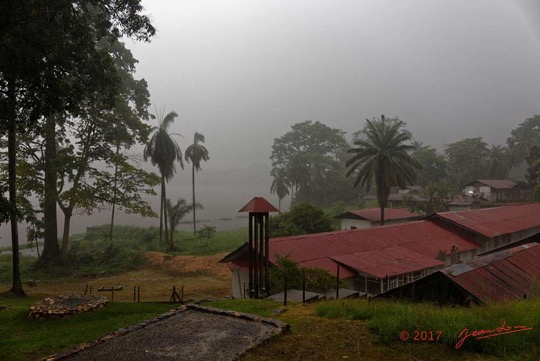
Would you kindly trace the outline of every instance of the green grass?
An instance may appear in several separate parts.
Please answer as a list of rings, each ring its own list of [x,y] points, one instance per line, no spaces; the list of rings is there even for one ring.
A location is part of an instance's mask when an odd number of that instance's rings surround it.
[[[178,251],[175,253],[183,255],[212,255],[232,251],[244,243],[247,238],[247,229],[237,229],[239,230],[221,231],[218,230],[213,238],[209,240],[207,248],[203,246],[201,240],[194,236],[192,232],[184,231],[176,231],[174,241]],[[159,228],[155,227],[150,227],[144,228],[132,226],[116,226],[114,230],[112,243],[116,247],[141,251],[166,251],[166,244],[165,239],[159,244]],[[98,233],[80,234],[71,236],[71,244],[73,249],[84,252],[98,245],[105,247],[111,244],[111,242],[105,233],[96,232]]]
[[[480,306],[468,308],[446,306],[442,307],[429,304],[414,304],[402,302],[388,301],[346,300],[342,301],[332,301],[321,303],[317,309],[317,314],[322,317],[352,320],[368,320],[369,329],[378,335],[379,341],[388,342],[399,341],[400,332],[408,331],[412,339],[415,331],[443,331],[438,342],[453,348],[459,340],[458,335],[467,327],[471,333],[475,330],[492,329],[499,327],[506,321],[506,325],[522,325],[532,327],[533,330],[478,340],[469,337],[464,343],[461,349],[476,351],[501,357],[512,358],[520,354],[522,359],[539,359],[540,351],[540,300],[532,300],[503,303],[487,306]]]
[[[272,317],[272,311],[281,307],[283,303],[279,302],[270,300],[246,299],[241,300],[222,300],[210,302],[203,305],[206,306],[230,310],[258,315],[262,317]]]
[[[173,308],[171,305],[158,303],[110,303],[105,309],[55,320],[32,320],[28,319],[29,306],[38,300],[37,296],[23,300],[0,296],[0,306],[8,307],[0,312],[0,360],[25,360],[42,358],[62,350],[74,348],[81,343],[87,342],[101,337],[120,328],[152,318]]]

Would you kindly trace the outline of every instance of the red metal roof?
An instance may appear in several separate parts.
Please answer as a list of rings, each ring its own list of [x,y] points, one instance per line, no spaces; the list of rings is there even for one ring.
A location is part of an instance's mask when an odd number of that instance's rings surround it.
[[[241,212],[264,213],[274,212],[278,212],[278,209],[268,202],[265,198],[261,197],[255,197],[243,207],[238,211]]]
[[[531,290],[534,280],[540,278],[540,243],[531,243],[488,255],[479,257],[467,262],[454,265],[440,271],[483,303],[488,303],[508,299],[523,299]]]
[[[335,218],[351,218],[351,214],[355,218],[361,218],[373,222],[380,222],[380,208],[372,208],[368,209],[349,211],[342,214]],[[392,208],[385,208],[385,220],[393,220],[414,217],[419,216],[416,214],[408,211],[404,209]]]
[[[434,223],[427,221],[416,221],[412,222],[380,227],[359,229],[295,236],[274,238],[270,239],[270,248],[271,262],[275,261],[277,255],[288,256],[302,266],[316,262],[324,262],[327,266],[323,268],[335,275],[336,271],[332,258],[370,251],[381,250],[398,246],[417,255],[415,259],[426,261],[421,256],[436,259],[440,250],[445,250],[448,255],[454,245],[461,251],[465,251],[478,248],[479,246],[453,233]],[[385,268],[384,274],[397,274],[403,269],[398,263],[393,266],[389,264]],[[350,267],[363,271],[355,265]],[[404,254],[404,258],[412,253]]]
[[[436,213],[434,219],[441,218],[464,227],[491,238],[504,234],[513,233],[540,227],[540,203],[529,203],[529,204],[472,210]]]
[[[386,276],[393,276],[418,271],[423,269],[443,266],[445,263],[439,260],[409,250],[403,247],[397,246],[382,249],[355,253],[341,256],[332,257],[332,259],[351,268],[382,278]]]

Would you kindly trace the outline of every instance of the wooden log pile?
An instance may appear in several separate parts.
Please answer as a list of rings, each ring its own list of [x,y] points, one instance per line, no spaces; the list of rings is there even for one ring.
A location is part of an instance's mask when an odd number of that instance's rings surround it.
[[[106,306],[109,301],[106,297],[98,295],[86,294],[88,295],[69,294],[71,295],[62,295],[52,298],[46,298],[32,305],[29,310],[28,318],[33,319],[53,319],[71,315],[75,315],[91,311],[99,310]]]

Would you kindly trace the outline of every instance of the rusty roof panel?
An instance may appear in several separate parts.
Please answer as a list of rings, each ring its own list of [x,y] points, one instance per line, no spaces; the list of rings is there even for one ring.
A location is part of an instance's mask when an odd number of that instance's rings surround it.
[[[238,211],[241,212],[262,213],[277,212],[278,212],[278,209],[268,202],[265,198],[261,197],[255,197],[243,207]]]
[[[434,219],[441,218],[491,238],[505,234],[516,233],[522,231],[538,228],[540,229],[540,203],[537,202],[529,204],[472,210],[436,213]]]
[[[393,276],[417,271],[428,268],[441,267],[444,263],[431,257],[419,254],[411,251],[403,247],[396,246],[378,250],[361,252],[340,256],[332,257],[332,259],[351,268],[382,278],[386,276]]]
[[[439,265],[438,261],[428,262],[428,258],[432,260],[436,259],[441,249],[450,254],[452,246],[456,246],[460,251],[464,251],[479,248],[477,245],[429,221],[412,222],[387,226],[295,236],[274,238],[270,240],[271,261],[275,261],[277,255],[289,257],[299,263],[304,263],[321,259],[330,259],[365,252],[376,252],[379,256],[383,255],[387,258],[389,253],[396,252],[395,259],[400,258],[398,250],[402,253],[401,259],[405,259],[407,254],[414,255],[414,259],[428,267]],[[381,267],[377,274],[397,274],[402,268],[395,264],[395,270],[391,267],[383,268],[381,259]],[[354,268],[367,273],[365,269],[359,268],[361,264],[357,264]],[[410,264],[407,269],[416,269],[416,265]],[[374,273],[376,268],[370,267]],[[387,266],[392,262],[386,262]]]
[[[470,269],[464,272],[455,272],[459,269],[464,270],[463,265],[457,265],[451,266],[441,271],[454,282],[462,287],[479,300],[486,303],[508,299],[522,299],[530,290],[533,281],[540,276],[540,244],[536,243],[531,243],[485,256],[480,257],[467,263]]]

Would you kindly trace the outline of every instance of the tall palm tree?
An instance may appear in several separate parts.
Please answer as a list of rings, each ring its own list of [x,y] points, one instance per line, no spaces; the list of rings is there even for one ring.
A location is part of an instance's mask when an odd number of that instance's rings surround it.
[[[203,207],[200,203],[196,203],[188,204],[186,200],[182,198],[179,198],[174,206],[169,199],[166,200],[167,220],[170,225],[170,234],[167,240],[168,244],[168,250],[173,252],[174,248],[174,241],[173,243],[175,228],[179,223],[189,212],[194,211],[196,208],[203,209]]]
[[[384,225],[384,213],[391,187],[396,186],[405,187],[407,183],[412,184],[416,179],[415,169],[421,169],[420,164],[409,155],[409,151],[413,150],[413,145],[407,143],[412,140],[412,135],[404,129],[405,123],[398,119],[385,118],[383,114],[380,119],[367,120],[367,124],[354,142],[355,147],[348,150],[353,156],[346,162],[346,166],[350,168],[346,176],[356,175],[356,180],[354,186],[361,184],[369,189],[374,179],[377,189],[377,197],[381,212],[381,225]]]
[[[176,171],[175,165],[175,161],[179,162],[183,170],[182,154],[179,146],[168,132],[168,129],[178,115],[173,111],[164,116],[158,114],[158,122],[159,126],[152,129],[153,133],[149,142],[144,149],[143,155],[145,162],[149,157],[153,166],[157,165],[161,174],[161,190],[160,213],[160,243],[162,239],[162,232],[164,223],[163,218],[167,219],[167,210],[165,206],[166,194],[166,188],[165,183],[171,179]],[[165,232],[166,240],[168,235],[167,226],[167,222],[165,222]]]
[[[189,164],[190,160],[192,164],[192,194],[193,204],[196,204],[195,197],[195,172],[201,170],[201,161],[209,161],[209,154],[207,149],[200,143],[204,143],[205,139],[204,135],[196,132],[194,135],[194,139],[193,144],[189,146],[186,150],[185,155],[185,159]],[[197,231],[196,224],[196,211],[193,207],[193,227],[195,236]]]
[[[281,202],[283,198],[289,195],[289,189],[291,185],[287,177],[287,172],[285,168],[274,168],[271,173],[273,177],[273,182],[272,182],[270,190],[272,194],[277,194],[279,200],[278,209],[281,213]]]

